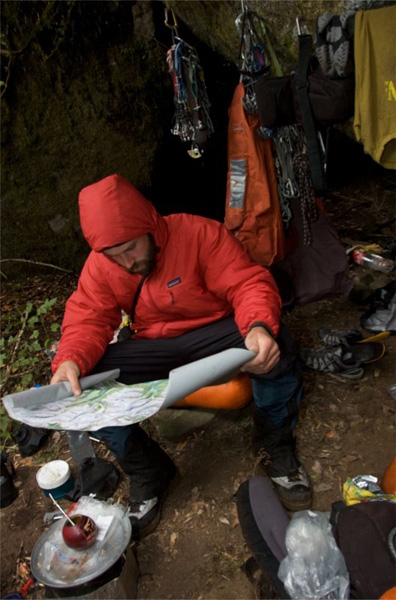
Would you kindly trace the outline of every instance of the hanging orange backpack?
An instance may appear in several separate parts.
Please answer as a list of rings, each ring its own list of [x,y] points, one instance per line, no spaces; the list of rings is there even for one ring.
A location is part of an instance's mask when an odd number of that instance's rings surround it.
[[[242,243],[256,262],[265,266],[269,266],[283,259],[287,252],[285,234],[281,214],[271,141],[261,139],[256,131],[260,124],[258,116],[246,112],[242,103],[245,93],[244,83],[239,83],[236,88],[229,111],[228,142],[228,168],[226,202],[224,224]]]

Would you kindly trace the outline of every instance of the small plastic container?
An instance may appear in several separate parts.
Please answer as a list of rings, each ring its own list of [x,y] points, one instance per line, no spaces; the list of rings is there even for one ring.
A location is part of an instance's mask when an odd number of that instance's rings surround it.
[[[56,460],[48,463],[40,468],[36,475],[37,483],[42,490],[45,496],[49,497],[50,493],[54,499],[60,499],[73,488],[73,479],[70,467],[66,461],[60,460]]]

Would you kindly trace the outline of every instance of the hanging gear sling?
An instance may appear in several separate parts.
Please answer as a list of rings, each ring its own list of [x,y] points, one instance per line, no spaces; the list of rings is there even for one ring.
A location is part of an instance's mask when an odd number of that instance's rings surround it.
[[[167,54],[167,62],[173,85],[175,110],[171,131],[173,135],[178,135],[182,142],[190,142],[188,153],[192,158],[198,158],[202,156],[206,143],[214,131],[213,125],[209,114],[210,104],[208,97],[203,71],[196,50],[180,38],[177,31],[177,22],[173,10],[165,9],[165,25],[172,29],[172,45]],[[169,22],[169,12],[172,16],[172,23]]]
[[[284,277],[288,290],[293,289],[292,301],[298,304],[305,304],[336,294],[348,295],[353,284],[346,276],[347,260],[344,249],[323,211],[323,207],[316,197],[312,184],[306,138],[303,124],[287,121],[280,126],[261,126],[257,108],[256,83],[272,79],[271,67],[280,80],[281,69],[278,62],[274,63],[268,42],[264,45],[262,40],[268,37],[260,26],[261,18],[246,9],[246,0],[241,2],[244,13],[237,18],[236,25],[245,37],[241,46],[241,80],[235,91],[229,113],[228,148],[228,167],[225,225],[239,238],[255,261],[270,267],[278,282]],[[305,91],[304,64],[300,70],[301,96]]]

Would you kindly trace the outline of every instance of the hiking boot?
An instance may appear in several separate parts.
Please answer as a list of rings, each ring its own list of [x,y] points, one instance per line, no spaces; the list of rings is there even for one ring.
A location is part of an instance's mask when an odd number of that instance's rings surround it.
[[[179,472],[175,467],[175,471],[167,487],[160,496],[139,502],[135,502],[131,501],[129,505],[129,518],[132,528],[131,539],[138,541],[152,533],[159,523],[163,504],[167,496],[180,480],[180,476]]]
[[[281,503],[285,508],[291,511],[298,511],[308,509],[311,507],[312,499],[312,491],[310,481],[306,472],[301,464],[298,469],[289,473],[288,475],[276,477],[271,477],[274,488]]]
[[[332,330],[326,327],[322,327],[317,330],[317,337],[322,341],[325,346],[335,346],[339,345],[350,346],[355,344],[363,340],[363,336],[359,331],[355,330],[348,330],[350,331],[342,330]]]
[[[312,503],[312,489],[310,480],[304,468],[295,456],[293,456],[295,467],[286,474],[282,475],[278,474],[284,471],[283,465],[273,460],[264,457],[258,464],[258,473],[269,477],[280,502],[287,510],[294,511],[309,509]]]
[[[296,511],[310,508],[312,500],[312,492],[310,480],[296,455],[296,441],[290,423],[285,423],[283,427],[277,428],[270,420],[255,412],[254,417],[253,444],[253,451],[260,460],[257,466],[258,474],[265,475],[271,479],[273,486],[282,505],[288,510]]]

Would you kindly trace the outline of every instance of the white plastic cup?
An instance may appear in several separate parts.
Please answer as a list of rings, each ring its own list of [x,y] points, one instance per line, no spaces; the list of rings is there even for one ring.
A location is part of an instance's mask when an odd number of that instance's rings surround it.
[[[69,464],[63,460],[56,460],[48,463],[41,467],[36,474],[36,479],[39,486],[42,490],[45,496],[49,497],[49,493],[56,499],[62,498],[65,494],[71,490],[73,486],[73,480]]]

